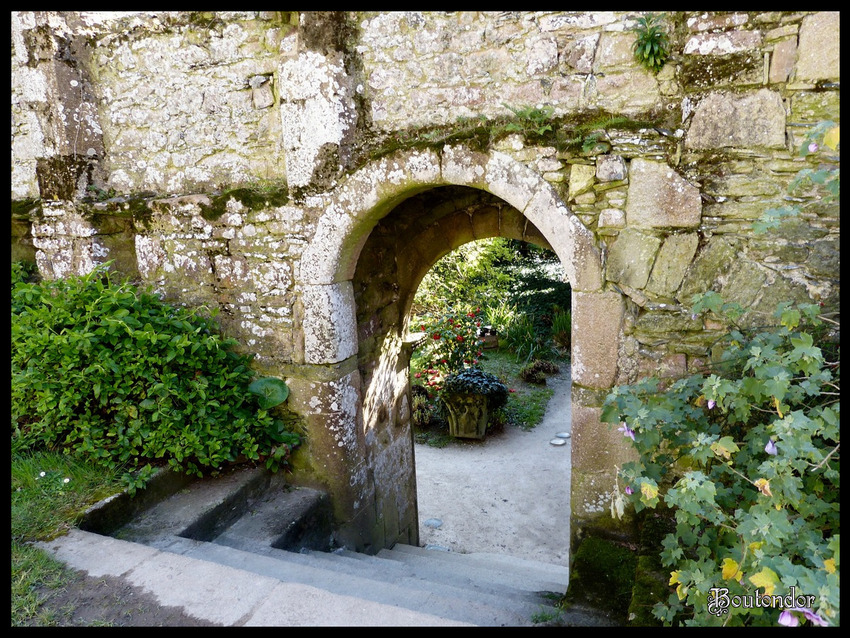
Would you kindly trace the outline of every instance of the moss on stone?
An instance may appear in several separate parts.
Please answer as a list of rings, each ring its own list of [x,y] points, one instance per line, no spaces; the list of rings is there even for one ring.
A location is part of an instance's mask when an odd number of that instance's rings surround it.
[[[692,55],[684,56],[679,66],[678,73],[678,80],[684,86],[704,88],[713,88],[720,85],[733,84],[742,80],[749,74],[757,74],[759,78],[763,72],[764,61],[760,51],[746,51],[724,55]]]
[[[640,518],[640,540],[632,596],[628,611],[628,626],[659,626],[663,625],[652,613],[653,607],[660,602],[666,602],[670,592],[669,583],[669,571],[663,567],[660,557],[663,538],[675,530],[675,523],[666,511],[645,511]]]
[[[569,587],[560,604],[564,609],[574,606],[590,607],[608,613],[621,624],[625,626],[631,601],[637,563],[637,556],[632,548],[618,542],[590,535],[581,542],[572,561]]]
[[[270,185],[256,185],[229,189],[219,195],[212,197],[209,204],[200,204],[201,216],[208,221],[214,221],[220,218],[226,211],[227,202],[234,199],[250,210],[258,210],[270,207],[282,206],[290,201],[290,192],[285,186],[281,187]]]
[[[21,200],[12,200],[11,205],[12,219],[22,219],[26,220],[35,217],[41,217],[42,213],[42,200],[37,198],[30,198]]]

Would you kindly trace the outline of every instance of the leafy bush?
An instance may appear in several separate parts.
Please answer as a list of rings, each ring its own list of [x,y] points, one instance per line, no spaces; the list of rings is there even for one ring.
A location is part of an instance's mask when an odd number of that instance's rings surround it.
[[[840,465],[839,349],[836,335],[829,335],[817,306],[781,304],[776,313],[777,327],[746,331],[733,323],[743,312],[736,304],[724,304],[715,292],[696,297],[695,313],[711,312],[724,317],[734,327],[725,339],[722,357],[710,374],[692,376],[676,381],[663,393],[654,379],[614,389],[605,400],[602,420],[620,424],[620,430],[633,441],[641,459],[625,465],[619,475],[626,486],[624,497],[617,486],[611,512],[621,515],[627,500],[638,510],[668,506],[675,517],[676,531],[663,539],[662,565],[672,568],[669,584],[676,589],[667,602],[656,604],[654,615],[668,624],[681,617],[690,625],[767,625],[800,623],[839,625]],[[803,603],[729,607],[730,598],[764,595],[812,596]]]
[[[111,469],[127,467],[125,478],[132,492],[147,481],[154,464],[163,463],[199,476],[240,460],[263,461],[272,472],[283,466],[300,439],[288,424],[268,411],[285,399],[286,385],[280,380],[255,381],[249,357],[233,352],[236,341],[219,336],[211,320],[202,318],[196,312],[163,303],[155,294],[139,291],[127,281],[113,284],[104,266],[85,276],[39,283],[16,282],[12,287],[12,448],[61,449]]]

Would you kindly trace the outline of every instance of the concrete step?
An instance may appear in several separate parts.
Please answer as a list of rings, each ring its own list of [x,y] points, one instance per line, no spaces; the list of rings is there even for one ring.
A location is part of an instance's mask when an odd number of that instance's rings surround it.
[[[408,545],[398,544],[392,549],[383,549],[378,552],[379,557],[398,560],[417,567],[422,570],[433,570],[442,574],[442,578],[450,578],[454,582],[461,583],[471,580],[489,584],[490,589],[495,592],[503,586],[512,590],[532,592],[550,592],[563,595],[568,585],[568,572],[565,567],[563,572],[556,577],[550,570],[542,570],[537,562],[520,559],[509,561],[489,561],[483,557],[474,557],[464,554],[421,548]]]
[[[363,571],[359,573],[344,566],[350,561],[350,557],[335,557],[332,553],[318,560],[313,553],[299,553],[265,547],[252,551],[211,543],[176,537],[174,542],[163,550],[182,554],[187,557],[250,572],[286,583],[304,585],[336,595],[357,598],[370,602],[479,626],[532,626],[535,615],[545,612],[554,613],[549,600],[543,597],[529,597],[527,592],[503,589],[494,594],[489,586],[467,579],[465,583],[456,583],[455,575],[450,575],[447,582],[440,576],[440,570],[429,569],[426,576],[401,572],[395,568],[383,571]]]

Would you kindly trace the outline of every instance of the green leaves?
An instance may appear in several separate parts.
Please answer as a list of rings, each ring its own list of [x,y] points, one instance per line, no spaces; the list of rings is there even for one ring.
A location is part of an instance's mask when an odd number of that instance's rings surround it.
[[[671,586],[677,591],[656,609],[656,616],[668,621],[686,616],[686,624],[776,625],[780,609],[738,609],[719,619],[706,611],[708,587],[728,587],[731,596],[759,593],[787,594],[793,584],[799,593],[817,595],[814,611],[831,624],[839,623],[838,567],[833,563],[839,524],[840,426],[838,343],[826,338],[812,304],[781,304],[776,310],[777,325],[769,329],[733,330],[725,342],[724,364],[705,376],[694,375],[676,381],[661,393],[654,379],[612,389],[603,405],[601,419],[612,424],[624,423],[633,434],[639,460],[624,465],[619,473],[635,511],[667,505],[676,522],[676,531],[663,539],[662,563],[672,569]],[[695,310],[726,316],[735,309],[714,292],[696,298]]]
[[[152,294],[137,290],[127,282],[112,283],[105,267],[84,276],[41,283],[26,282],[13,268],[12,307],[12,442],[19,447],[62,449],[86,456],[109,468],[127,467],[130,472],[162,462],[194,474],[217,470],[241,457],[257,460],[274,457],[274,470],[281,466],[300,440],[265,411],[286,401],[288,389],[280,379],[253,380],[249,357],[234,353],[235,341],[220,336],[210,318],[202,316],[202,311],[169,306]],[[145,483],[145,471],[126,483],[132,489]],[[249,399],[256,391],[261,410]]]
[[[656,74],[663,67],[670,55],[669,44],[669,39],[665,31],[663,14],[659,15],[653,13],[649,13],[637,19],[637,23],[633,30],[637,36],[632,48],[636,60],[647,69]]]

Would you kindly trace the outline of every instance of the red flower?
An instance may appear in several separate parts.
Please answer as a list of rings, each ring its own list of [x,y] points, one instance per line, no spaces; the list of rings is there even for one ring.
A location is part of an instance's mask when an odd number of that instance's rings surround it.
[[[436,333],[433,335],[433,339],[438,340],[442,337],[441,336],[440,333]]]
[[[462,335],[458,335],[457,337],[457,341],[459,342],[463,342],[464,338]]]
[[[510,394],[511,393],[515,393],[517,391],[514,389],[509,389]]]
[[[415,378],[419,378],[421,377],[421,373],[417,373],[413,376],[415,376]]]

